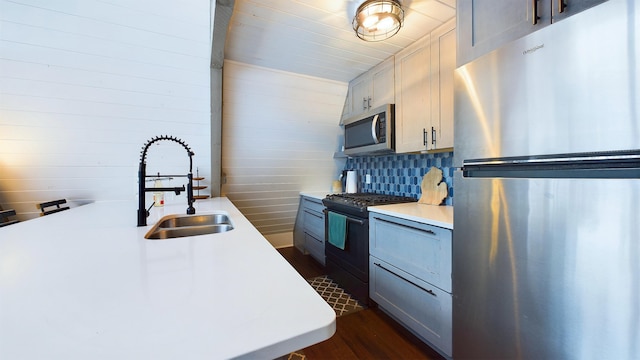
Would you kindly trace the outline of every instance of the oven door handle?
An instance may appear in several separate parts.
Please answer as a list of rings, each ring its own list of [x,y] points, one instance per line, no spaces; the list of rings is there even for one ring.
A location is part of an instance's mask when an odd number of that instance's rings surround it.
[[[357,219],[347,216],[345,216],[347,221],[353,222],[358,224],[360,225],[364,225],[366,220]],[[326,209],[322,211],[327,215],[330,210],[326,210]]]

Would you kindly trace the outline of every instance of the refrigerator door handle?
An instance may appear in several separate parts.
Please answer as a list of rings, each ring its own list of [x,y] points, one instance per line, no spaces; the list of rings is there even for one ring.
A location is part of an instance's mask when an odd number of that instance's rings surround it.
[[[628,179],[640,179],[640,150],[582,153],[549,155],[477,159],[463,160],[463,177],[471,178],[475,177],[482,178],[594,178],[609,179],[613,178]]]

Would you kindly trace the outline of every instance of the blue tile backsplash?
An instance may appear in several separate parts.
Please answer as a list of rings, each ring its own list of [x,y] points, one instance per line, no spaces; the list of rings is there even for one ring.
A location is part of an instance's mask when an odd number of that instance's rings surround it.
[[[448,195],[445,201],[445,205],[453,205],[453,152],[429,154],[400,154],[377,156],[367,156],[348,158],[344,170],[356,170],[358,175],[358,192],[369,192],[412,197],[419,199],[421,194],[421,186],[422,179],[432,166],[436,167],[443,171],[443,177],[448,189]],[[371,175],[371,184],[365,184],[365,178],[367,174]]]

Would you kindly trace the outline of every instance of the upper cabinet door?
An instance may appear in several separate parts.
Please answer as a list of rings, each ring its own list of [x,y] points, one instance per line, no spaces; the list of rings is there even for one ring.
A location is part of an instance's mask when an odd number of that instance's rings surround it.
[[[608,0],[457,0],[458,51],[457,56],[457,65],[460,66],[513,40],[517,39],[567,17],[574,15],[586,9],[607,1]]]
[[[352,81],[350,85],[351,103],[351,116],[354,116],[363,113],[368,109],[370,101],[371,87],[371,78],[369,72],[361,75]]]
[[[552,22],[556,22],[599,4],[600,4],[605,2],[609,0],[551,0]]]
[[[394,57],[392,56],[356,78],[350,82],[349,87],[350,107],[349,116],[352,117],[366,112],[381,105],[388,103],[394,103],[395,94],[394,87]]]
[[[417,152],[427,150],[426,128],[430,126],[431,120],[431,89],[430,85],[431,63],[430,35],[427,35],[396,54],[395,65],[395,81],[396,119],[395,123],[396,153]]]
[[[453,148],[454,76],[456,65],[456,38],[455,21],[451,20],[396,54],[395,64],[396,142],[396,153],[404,153],[433,151]]]
[[[451,21],[438,29],[431,34],[431,65],[432,69],[431,86],[431,129],[428,129],[428,149],[431,150],[453,148],[454,114],[454,72],[456,68],[456,39],[455,22]]]
[[[394,57],[391,57],[372,69],[372,99],[371,108],[375,108],[387,104],[391,104],[395,103],[394,66]]]
[[[457,59],[458,66],[462,65],[481,55],[497,48],[509,41],[514,40],[534,31],[550,23],[549,19],[542,19],[543,14],[550,14],[550,10],[546,6],[549,0],[457,0],[457,26],[459,33]],[[537,12],[539,19],[534,19]]]

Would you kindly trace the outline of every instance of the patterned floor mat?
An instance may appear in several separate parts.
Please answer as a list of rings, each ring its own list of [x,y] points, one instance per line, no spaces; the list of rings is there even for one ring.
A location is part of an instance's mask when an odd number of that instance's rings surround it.
[[[311,285],[334,310],[336,312],[336,316],[341,316],[364,309],[364,308],[357,300],[353,298],[327,276],[321,276],[313,278],[307,280]]]

